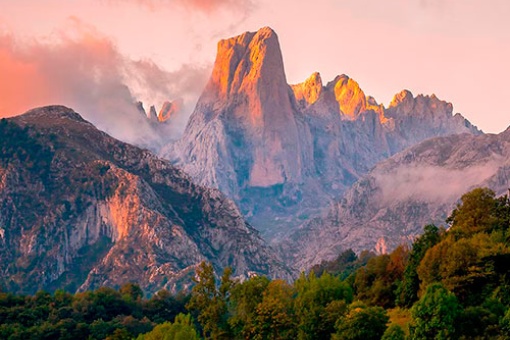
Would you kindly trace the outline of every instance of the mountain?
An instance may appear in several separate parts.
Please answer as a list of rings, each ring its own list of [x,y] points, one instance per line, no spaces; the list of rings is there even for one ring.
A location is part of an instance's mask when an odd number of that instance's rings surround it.
[[[235,275],[246,277],[255,274],[289,278],[290,274],[274,255],[255,230],[246,223],[235,204],[216,189],[209,189],[195,184],[181,171],[147,151],[119,141],[98,130],[73,110],[60,106],[51,106],[32,110],[18,117],[1,120],[0,197],[0,269],[2,273],[2,285],[14,292],[32,293],[39,289],[53,290],[62,287],[70,291],[92,289],[103,285],[117,286],[130,281],[138,282],[146,292],[154,292],[162,288],[179,289],[194,273],[195,267],[203,260],[211,261],[217,270],[231,265]]]
[[[340,198],[347,189],[379,162],[408,147],[428,138],[459,133],[482,133],[459,114],[452,115],[452,105],[433,96],[414,96],[407,90],[396,95],[390,106],[386,108],[364,93],[358,83],[346,75],[341,75],[324,85],[319,73],[314,73],[303,83],[290,86],[287,82],[278,37],[272,29],[265,27],[256,32],[247,32],[236,37],[220,41],[212,74],[190,118],[182,138],[163,147],[160,155],[180,167],[200,184],[219,189],[236,202],[251,224],[262,232],[263,236],[273,242],[286,242],[286,237],[295,227],[311,217],[317,216],[323,207]]]
[[[462,134],[430,139],[408,149],[380,163],[346,192],[343,198],[326,211],[323,216],[312,219],[300,226],[290,238],[289,244],[296,242],[292,249],[296,250],[286,260],[300,268],[307,268],[321,261],[335,258],[340,251],[350,248],[358,252],[367,249],[382,253],[390,251],[400,244],[409,242],[421,233],[426,224],[444,225],[447,217],[455,206],[459,197],[464,193],[476,187],[489,187],[499,195],[506,194],[509,187],[510,165],[510,128],[497,135],[492,134],[478,135]],[[282,249],[281,253],[286,253],[287,249]]]

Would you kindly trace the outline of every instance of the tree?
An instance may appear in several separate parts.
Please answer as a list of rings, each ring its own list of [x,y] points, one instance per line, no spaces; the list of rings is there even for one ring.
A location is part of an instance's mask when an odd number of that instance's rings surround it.
[[[447,221],[451,226],[451,231],[462,237],[471,235],[471,234],[482,231],[490,231],[498,224],[497,211],[498,205],[498,201],[496,200],[494,191],[487,188],[477,188],[461,196],[461,202],[453,211]]]
[[[326,273],[317,278],[312,271],[308,276],[303,273],[298,280],[295,281],[294,285],[297,295],[294,301],[294,308],[298,325],[298,339],[329,338],[334,331],[334,326],[337,318],[331,318],[329,314],[332,313],[339,317],[338,312],[345,312],[345,306],[352,301],[353,297],[352,290],[349,285],[338,278]],[[331,304],[336,301],[343,301],[343,309],[337,304]]]
[[[382,337],[381,340],[405,340],[406,336],[404,331],[400,326],[396,324],[392,324],[387,328]]]
[[[262,302],[263,294],[270,282],[268,278],[264,276],[256,276],[233,287],[230,296],[231,300],[230,311],[231,316],[228,321],[234,334],[243,338],[252,338],[256,335],[253,332],[253,325],[256,314],[256,307]]]
[[[198,320],[203,330],[203,336],[207,339],[213,339],[228,338],[229,334],[228,317],[228,301],[230,290],[234,284],[231,279],[231,269],[227,267],[223,274],[219,289],[216,286],[216,281],[212,264],[204,262],[202,262],[196,270],[196,277],[192,280],[196,283],[192,290],[191,298],[186,307],[189,311],[195,311],[198,315]]]
[[[502,335],[503,335],[510,338],[510,308],[509,308],[503,318],[501,318],[500,325]]]
[[[176,297],[172,295],[169,291],[165,290],[160,290],[148,300],[144,300],[142,303],[143,313],[145,315],[151,320],[156,323],[162,323],[166,321],[170,321],[175,319],[176,315],[186,312],[186,301],[182,301],[182,294],[179,300],[179,295]]]
[[[267,288],[264,292],[262,302],[257,305],[256,314],[253,326],[254,339],[292,339],[296,337],[295,327],[295,323],[292,306],[292,300],[294,293],[292,286],[282,280],[274,280],[268,284]]]
[[[435,283],[428,286],[425,293],[419,301],[412,307],[411,312],[413,320],[411,327],[410,326],[411,339],[450,339],[455,333],[455,323],[460,311],[460,306],[454,294],[449,291],[440,283]]]
[[[176,316],[174,323],[166,322],[156,326],[152,331],[142,335],[138,336],[137,340],[196,340],[200,339],[192,321],[191,315],[180,314]]]
[[[143,297],[143,292],[139,285],[132,283],[125,283],[119,290],[119,291],[123,298],[125,298],[124,297],[133,301],[141,300]]]
[[[379,340],[383,335],[387,327],[386,325],[389,320],[385,310],[380,307],[368,307],[362,303],[356,302],[349,307],[349,312],[343,317],[339,319],[336,325],[337,332],[333,335],[332,339],[337,340]]]
[[[397,297],[396,300],[397,305],[408,308],[410,308],[418,298],[418,293],[420,286],[420,280],[418,276],[417,269],[426,253],[428,249],[429,249],[439,242],[441,238],[440,230],[434,225],[428,225],[424,227],[424,232],[421,236],[417,238],[413,244],[412,249],[409,255],[409,259],[404,271],[402,281],[396,292]]]

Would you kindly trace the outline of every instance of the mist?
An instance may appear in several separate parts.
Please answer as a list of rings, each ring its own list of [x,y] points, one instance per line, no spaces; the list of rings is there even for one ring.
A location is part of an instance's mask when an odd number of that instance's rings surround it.
[[[183,65],[180,69],[170,72],[163,69],[149,60],[132,60],[122,55],[111,40],[76,19],[72,19],[66,29],[43,41],[38,41],[20,38],[9,32],[0,33],[0,90],[2,97],[0,104],[0,117],[15,116],[35,107],[58,104],[72,108],[100,129],[123,141],[157,151],[159,147],[179,137],[195,104],[197,99],[205,84],[210,66]],[[165,123],[150,122],[136,107],[136,102],[142,101],[147,111],[151,105],[155,105],[158,112],[164,101],[176,101],[182,102],[181,111],[176,113],[175,118]]]

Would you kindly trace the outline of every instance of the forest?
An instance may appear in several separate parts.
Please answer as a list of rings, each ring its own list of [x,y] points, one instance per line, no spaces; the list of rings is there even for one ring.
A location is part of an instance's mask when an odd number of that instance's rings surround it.
[[[231,268],[225,268],[221,276],[217,277],[211,264],[203,262],[197,269],[192,290],[187,293],[172,294],[163,290],[147,298],[134,282],[116,288],[102,287],[96,290],[72,294],[61,290],[50,293],[41,291],[32,296],[13,295],[7,292],[0,292],[0,339],[9,339],[288,339],[510,339],[510,205],[507,196],[498,197],[488,188],[477,188],[463,195],[446,222],[446,228],[426,225],[422,234],[410,245],[401,245],[389,254],[377,255],[367,251],[357,254],[350,250],[344,251],[333,261],[320,263],[291,283],[282,280],[256,276],[242,281],[233,277]]]

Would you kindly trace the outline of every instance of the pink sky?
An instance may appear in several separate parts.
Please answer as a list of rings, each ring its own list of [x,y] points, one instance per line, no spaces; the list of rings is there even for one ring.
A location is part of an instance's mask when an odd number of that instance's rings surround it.
[[[473,123],[487,132],[500,132],[510,125],[510,110],[503,104],[509,91],[510,66],[510,1],[504,0],[318,0],[311,1],[275,0],[0,0],[0,91],[3,95],[0,105],[0,114],[9,115],[21,112],[33,106],[59,102],[83,110],[83,91],[93,92],[96,85],[109,97],[107,106],[101,94],[88,94],[88,100],[97,102],[97,107],[110,107],[114,101],[108,91],[123,98],[126,84],[132,97],[159,104],[165,99],[184,98],[186,109],[190,112],[214,61],[217,40],[265,26],[271,26],[279,35],[289,83],[301,82],[315,71],[321,72],[324,82],[332,80],[335,75],[345,73],[359,82],[364,91],[386,105],[394,94],[405,88],[415,93],[436,94],[439,98],[452,102],[456,112],[461,112]],[[91,72],[82,83],[79,78]]]

